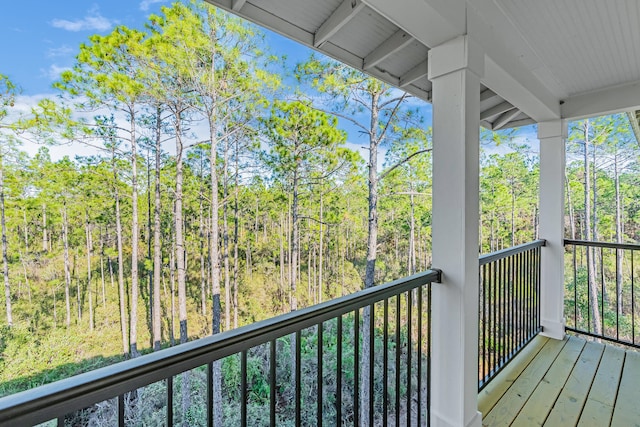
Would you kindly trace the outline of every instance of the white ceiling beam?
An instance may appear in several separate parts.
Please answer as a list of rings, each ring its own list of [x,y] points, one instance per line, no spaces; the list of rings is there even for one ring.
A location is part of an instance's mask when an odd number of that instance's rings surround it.
[[[236,11],[240,11],[246,2],[246,0],[232,0],[232,10],[238,12]]]
[[[315,33],[314,38],[314,47],[320,47],[350,21],[358,12],[364,8],[364,3],[360,0],[344,0],[336,10],[321,25]]]
[[[309,47],[313,47],[313,42],[314,34],[303,29],[299,26],[287,21],[280,17],[249,2],[245,2],[241,10],[235,12],[232,8],[232,0],[205,0],[206,2],[262,26],[275,32],[283,36],[301,43]]]
[[[470,37],[483,47],[485,54],[485,71],[482,83],[503,98],[510,102],[527,115],[538,121],[546,121],[560,119],[560,108],[559,101],[562,96],[543,84],[530,69],[525,66],[520,59],[517,52],[510,50],[506,45],[504,39],[500,38],[490,23],[484,19],[485,15],[491,15],[492,19],[503,22],[508,20],[492,0],[476,0],[467,2],[467,31]],[[482,10],[485,14],[481,17],[473,7],[482,5]],[[513,32],[517,37],[518,31],[514,28]]]
[[[466,0],[461,0],[363,0],[368,6],[385,17],[428,47],[434,47],[446,41],[466,33],[465,11],[466,7]]]
[[[493,98],[498,96],[497,94],[490,89],[489,90],[488,88],[481,92],[480,97],[480,101],[482,102]]]
[[[570,120],[575,120],[584,118],[611,114],[623,111],[640,109],[640,81],[627,84],[608,88],[593,92],[569,97],[561,104],[562,118]]]
[[[393,54],[401,50],[410,44],[414,39],[407,33],[402,30],[399,30],[382,43],[364,58],[363,67],[366,71],[383,61]]]
[[[520,127],[538,123],[536,121],[530,118],[522,118],[524,119],[514,120],[516,121],[511,121],[505,125],[503,129]]]
[[[640,112],[638,111],[628,111],[627,114],[630,123],[637,143],[640,143],[640,127],[638,115]]]
[[[510,103],[506,101],[501,103],[484,111],[481,112],[480,116],[480,120],[485,120],[491,117],[513,110],[515,107]]]
[[[428,74],[428,66],[427,59],[423,61],[414,67],[406,73],[400,77],[400,87],[402,88],[413,83],[418,80],[427,76]]]
[[[512,110],[504,113],[497,119],[493,123],[493,130],[497,130],[501,129],[518,116],[522,112],[516,108]]]

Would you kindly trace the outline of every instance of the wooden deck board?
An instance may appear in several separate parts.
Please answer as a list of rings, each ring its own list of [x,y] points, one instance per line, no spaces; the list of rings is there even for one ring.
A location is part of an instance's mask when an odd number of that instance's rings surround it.
[[[500,380],[495,380],[489,383],[478,395],[478,410],[483,414],[488,414],[525,369],[538,354],[547,342],[549,338],[538,335],[499,373]]]
[[[571,336],[561,341],[549,339],[535,340],[514,359],[478,396],[478,408],[483,414],[483,426],[522,426],[541,425],[553,427],[562,426],[598,427],[605,426],[621,427],[634,426],[640,427],[640,352],[632,349],[626,351],[622,348],[586,340],[580,337]]]
[[[586,400],[591,387],[605,347],[603,344],[592,342],[587,342],[565,385],[553,407],[546,421],[549,425],[576,425],[581,415]]]
[[[619,348],[611,346],[605,346],[605,350],[601,360],[590,391],[578,424],[579,427],[595,427],[606,426],[610,424],[617,393],[620,382],[622,372],[622,368],[625,357],[625,351]]]
[[[619,388],[615,404],[611,426],[614,427],[627,427],[640,426],[640,353],[632,350],[628,350],[626,355]]]
[[[529,397],[533,392],[538,384],[568,341],[567,339],[561,341],[557,340],[548,340],[536,358],[528,365],[517,379],[500,400],[486,416],[483,420],[483,425],[488,426],[502,426],[509,425],[527,401]]]
[[[549,369],[512,424],[514,426],[522,426],[543,425],[547,417],[559,395],[565,386],[570,374],[578,359],[585,345],[585,341],[574,337],[570,337],[557,359]]]

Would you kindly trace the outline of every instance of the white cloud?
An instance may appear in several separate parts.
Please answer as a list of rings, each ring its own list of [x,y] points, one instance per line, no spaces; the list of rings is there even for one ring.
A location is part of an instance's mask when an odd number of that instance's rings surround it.
[[[41,71],[42,75],[53,81],[59,79],[62,73],[63,72],[67,70],[71,69],[71,67],[65,66],[59,66],[55,64],[51,64],[48,69],[42,69]]]
[[[150,9],[151,5],[158,3],[163,3],[167,1],[165,0],[143,0],[140,4],[139,8],[143,11],[147,11]]]
[[[111,29],[117,21],[108,19],[101,15],[98,9],[94,7],[90,10],[84,18],[75,20],[57,19],[51,20],[51,25],[56,28],[60,28],[65,30],[74,32],[83,31],[105,31]]]
[[[51,58],[60,57],[66,57],[70,55],[74,52],[74,49],[66,45],[65,45],[55,48],[50,48],[48,51],[47,56]]]

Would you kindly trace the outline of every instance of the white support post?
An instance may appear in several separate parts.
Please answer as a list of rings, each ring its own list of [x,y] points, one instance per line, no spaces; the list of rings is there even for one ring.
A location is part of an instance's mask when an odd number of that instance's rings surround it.
[[[479,134],[480,112],[480,79],[484,70],[484,54],[467,36],[461,36],[434,48],[429,51],[429,78],[433,84],[433,223],[432,227],[433,265],[443,271],[442,284],[434,284],[432,292],[431,405],[431,424],[435,427],[481,427],[482,416],[477,410],[478,364],[478,310],[479,266],[478,262],[479,194]]]
[[[556,339],[563,339],[565,334],[565,323],[563,315],[564,307],[564,210],[565,166],[565,142],[567,135],[567,122],[562,119],[538,124],[538,137],[540,141],[540,208],[539,237],[546,240],[546,246],[542,248],[541,273],[541,322],[543,330],[542,335]]]

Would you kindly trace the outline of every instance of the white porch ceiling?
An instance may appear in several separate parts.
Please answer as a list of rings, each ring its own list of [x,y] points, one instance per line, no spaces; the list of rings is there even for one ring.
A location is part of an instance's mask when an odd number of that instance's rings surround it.
[[[206,0],[215,5],[275,31],[430,102],[432,85],[427,78],[427,53],[429,48],[458,35],[467,34],[485,49],[487,66],[481,90],[481,124],[490,129],[512,127],[558,118],[575,118],[640,108],[640,2],[635,0],[404,0],[222,0]]]

